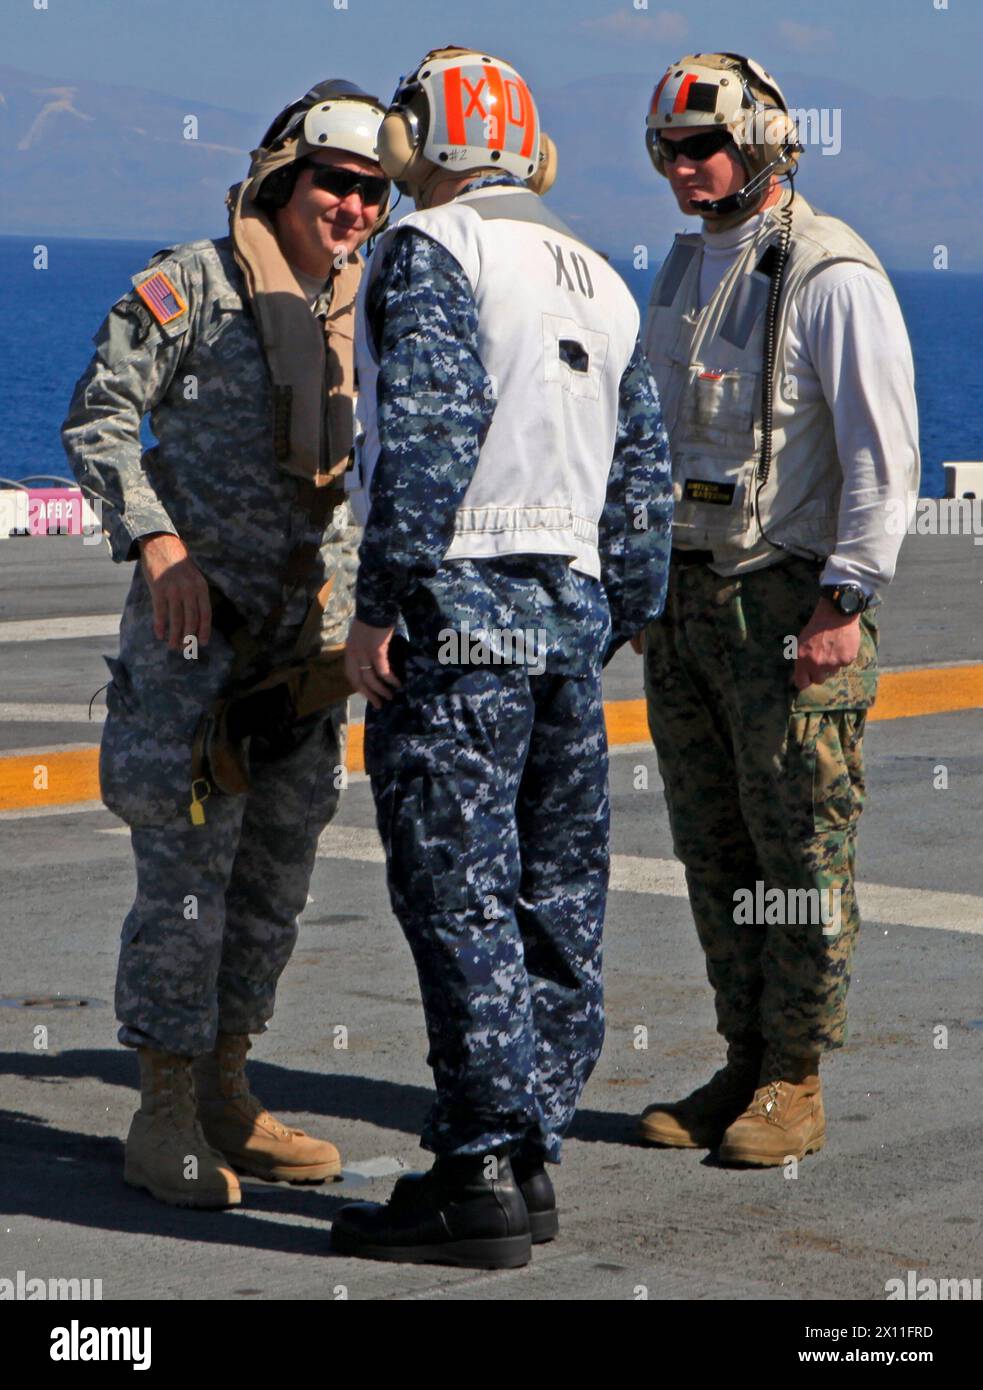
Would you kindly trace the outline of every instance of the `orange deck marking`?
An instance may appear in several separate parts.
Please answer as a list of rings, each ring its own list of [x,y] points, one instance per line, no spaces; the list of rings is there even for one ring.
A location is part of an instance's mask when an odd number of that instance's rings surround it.
[[[87,745],[67,750],[37,751],[29,754],[13,753],[0,756],[0,810],[22,810],[99,800],[98,748]],[[877,702],[868,717],[872,722],[983,708],[983,662],[950,667],[931,667],[882,674]],[[644,699],[605,702],[605,714],[610,746],[650,743]],[[346,761],[348,772],[364,772],[364,724],[358,722],[350,724]]]

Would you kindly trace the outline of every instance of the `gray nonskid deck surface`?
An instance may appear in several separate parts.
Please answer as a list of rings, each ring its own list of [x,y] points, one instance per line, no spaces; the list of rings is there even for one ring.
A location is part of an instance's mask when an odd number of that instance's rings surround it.
[[[331,1214],[346,1200],[386,1198],[398,1167],[425,1165],[416,1137],[431,1094],[422,1016],[411,957],[389,908],[367,784],[355,778],[317,864],[296,952],[282,980],[277,1018],[252,1052],[255,1089],[278,1114],[336,1141],[348,1166],[346,1182],[314,1189],[247,1183],[241,1209],[214,1214],[167,1208],[122,1184],[122,1146],[135,1101],[136,1058],[116,1044],[111,1004],[119,927],[133,893],[128,837],[105,810],[5,819],[0,995],[60,994],[107,1001],[77,1010],[0,1009],[0,1276],[101,1278],[104,1298],[617,1299],[885,1299],[885,1282],[911,1269],[940,1278],[983,1278],[980,1188],[983,934],[903,925],[903,898],[890,924],[867,919],[857,952],[848,1047],[824,1064],[830,1141],[792,1177],[779,1170],[726,1170],[699,1152],[668,1152],[635,1145],[634,1117],[652,1099],[676,1096],[704,1080],[723,1055],[686,898],[656,891],[612,893],[606,929],[607,1043],[571,1133],[557,1179],[562,1225],[560,1240],[536,1251],[528,1269],[501,1274],[376,1264],[334,1257],[328,1248]],[[964,711],[873,724],[867,735],[870,799],[862,826],[859,874],[864,882],[938,894],[940,921],[950,894],[983,895],[983,714]],[[980,660],[979,609],[983,550],[966,538],[910,538],[884,623],[883,659],[895,666]],[[44,552],[64,540],[0,543],[0,622],[119,611],[128,577],[99,550]],[[0,644],[0,705],[78,706],[105,678],[100,652],[113,650],[112,638]],[[614,854],[667,861],[672,854],[653,750],[629,748],[613,753]],[[96,742],[99,726],[24,719],[5,725],[4,749]],[[608,698],[637,698],[637,662],[625,652],[607,675]],[[365,827],[359,856],[345,852],[344,827]],[[933,768],[947,765],[949,789],[934,789]],[[648,768],[648,789],[636,789],[638,767]]]

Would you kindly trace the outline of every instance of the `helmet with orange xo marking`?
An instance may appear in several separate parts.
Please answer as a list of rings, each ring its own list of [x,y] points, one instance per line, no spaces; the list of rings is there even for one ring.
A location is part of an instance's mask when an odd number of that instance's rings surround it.
[[[534,192],[545,193],[556,177],[556,152],[552,140],[541,130],[537,106],[525,82],[511,64],[477,50],[449,47],[430,51],[410,76],[401,78],[379,133],[379,158],[385,173],[420,206],[428,206],[436,184],[480,170],[503,170],[519,177]]]

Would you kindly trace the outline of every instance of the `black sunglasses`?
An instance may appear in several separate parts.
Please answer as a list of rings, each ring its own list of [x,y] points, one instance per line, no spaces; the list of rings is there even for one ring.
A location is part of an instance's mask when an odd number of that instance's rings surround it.
[[[357,189],[364,204],[376,205],[381,204],[387,197],[389,190],[389,180],[383,177],[368,176],[360,172],[339,168],[314,164],[307,164],[312,174],[312,183],[317,188],[330,193],[343,200]]]
[[[678,154],[682,154],[691,160],[699,162],[711,157],[733,141],[731,133],[725,130],[711,130],[694,134],[677,141],[672,141],[659,134],[654,141],[659,155],[668,163],[674,162]]]

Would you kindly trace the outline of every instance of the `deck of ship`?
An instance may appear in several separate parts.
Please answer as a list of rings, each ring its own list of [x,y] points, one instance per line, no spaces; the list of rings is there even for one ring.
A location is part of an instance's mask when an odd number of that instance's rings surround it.
[[[239,1210],[206,1214],[164,1207],[121,1184],[122,1144],[134,1104],[136,1058],[117,1046],[111,1005],[0,1007],[0,1275],[102,1278],[104,1298],[330,1298],[343,1285],[351,1298],[638,1298],[757,1299],[884,1298],[886,1281],[912,1270],[941,1279],[983,1276],[979,1180],[983,1055],[983,736],[983,549],[969,537],[909,537],[882,619],[885,697],[868,729],[869,803],[862,822],[859,868],[865,923],[855,962],[849,1045],[825,1065],[829,1143],[791,1178],[779,1170],[725,1170],[700,1153],[657,1151],[635,1145],[632,1119],[649,1100],[684,1093],[712,1072],[722,1051],[680,873],[672,855],[654,753],[640,732],[638,659],[623,652],[606,675],[611,706],[614,867],[606,937],[608,1041],[567,1144],[558,1180],[562,1236],[516,1273],[491,1274],[364,1263],[330,1255],[330,1216],[346,1199],[387,1196],[393,1171],[425,1162],[416,1140],[430,1090],[422,1016],[411,958],[389,909],[369,790],[356,770],[336,822],[325,833],[295,955],[282,983],[277,1017],[253,1051],[255,1088],[274,1110],[338,1143],[346,1162],[345,1182],[313,1190],[249,1183]],[[107,678],[100,653],[109,652],[129,573],[112,565],[103,546],[58,537],[0,543],[0,814],[3,842],[1,995],[111,1001],[119,926],[133,895],[133,867],[125,829],[93,799],[92,777],[101,695],[87,720],[88,700]],[[39,762],[49,768],[48,789],[33,794],[24,777]],[[648,1028],[648,1050],[635,1048],[637,1024]],[[649,768],[648,790],[636,790],[638,765]],[[335,1047],[337,1024],[348,1028],[348,1048]]]

